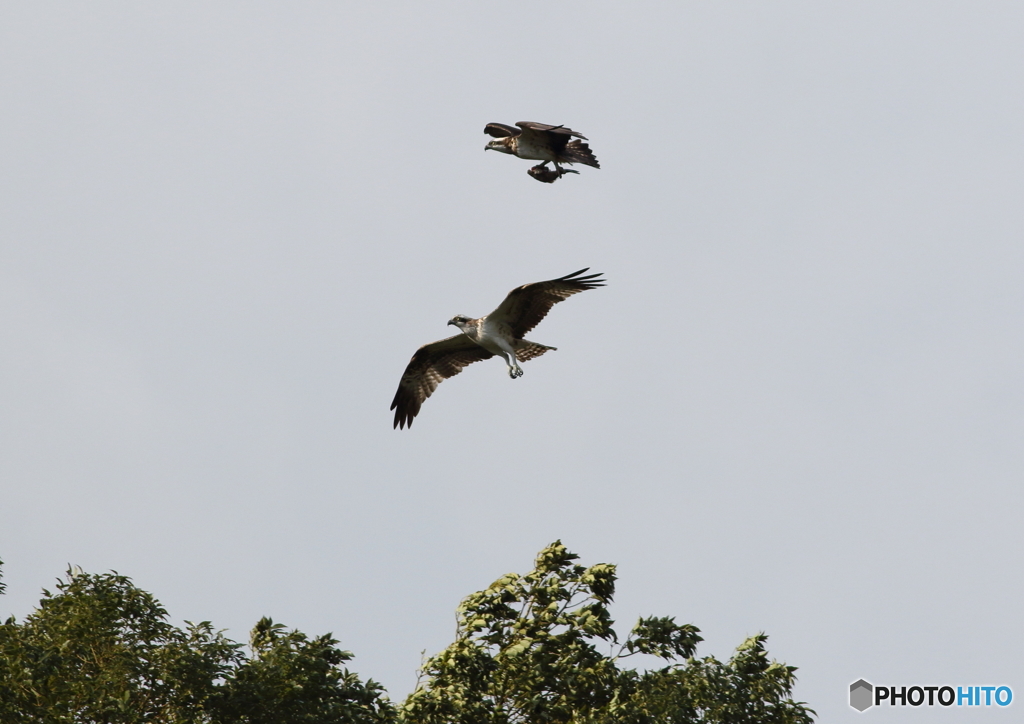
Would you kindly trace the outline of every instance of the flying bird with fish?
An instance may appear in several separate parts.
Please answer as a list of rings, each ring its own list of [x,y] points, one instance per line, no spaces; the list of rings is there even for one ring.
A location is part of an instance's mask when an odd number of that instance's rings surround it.
[[[497,139],[486,144],[485,150],[494,150],[529,160],[541,160],[541,164],[532,167],[528,172],[530,176],[541,182],[552,183],[566,173],[578,173],[578,171],[563,168],[561,164],[582,164],[597,168],[601,167],[586,142],[586,137],[564,126],[554,126],[522,120],[514,127],[499,123],[488,123],[483,132]],[[554,169],[547,168],[548,163],[554,163]]]
[[[555,348],[524,339],[525,335],[541,322],[554,305],[577,293],[603,286],[605,281],[600,273],[585,275],[589,267],[560,278],[524,285],[512,290],[494,311],[478,319],[458,315],[449,320],[448,325],[457,326],[460,334],[422,346],[414,354],[404,372],[390,409],[395,411],[394,428],[410,427],[422,404],[436,389],[441,382],[460,373],[466,365],[498,355],[505,360],[510,378],[516,379],[524,374],[519,363],[534,359]]]

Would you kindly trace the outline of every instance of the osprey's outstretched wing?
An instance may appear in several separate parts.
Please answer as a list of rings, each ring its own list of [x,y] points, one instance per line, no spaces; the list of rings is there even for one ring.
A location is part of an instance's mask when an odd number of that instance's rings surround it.
[[[522,338],[536,326],[547,314],[554,305],[579,292],[604,286],[604,280],[600,278],[600,273],[582,276],[590,268],[586,268],[557,279],[524,285],[511,291],[498,308],[486,318],[507,323],[511,328],[513,336],[518,339]]]
[[[557,134],[561,136],[575,137],[580,139],[589,140],[581,134],[563,126],[553,126],[534,122],[522,121],[515,124],[525,132],[534,132],[540,134]]]
[[[520,135],[521,131],[519,129],[500,123],[488,123],[485,127],[484,132],[492,137],[501,138]]]
[[[418,349],[411,359],[402,377],[390,409],[395,410],[394,428],[410,426],[425,400],[429,397],[443,380],[458,374],[466,365],[490,358],[493,354],[474,342],[464,334],[460,334],[425,345]]]

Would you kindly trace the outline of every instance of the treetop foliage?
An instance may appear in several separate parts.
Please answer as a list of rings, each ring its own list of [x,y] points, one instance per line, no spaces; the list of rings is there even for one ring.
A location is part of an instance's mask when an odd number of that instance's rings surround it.
[[[249,653],[205,622],[177,627],[167,621],[167,612],[152,595],[134,586],[129,578],[116,573],[91,575],[68,570],[66,580],[58,581],[56,594],[46,590],[38,608],[20,624],[10,617],[0,628],[0,720],[6,724],[95,722],[104,724],[165,723],[255,724],[344,722],[374,724],[393,720],[393,708],[376,682],[361,682],[356,675],[341,667],[352,655],[336,648],[330,634],[313,639],[264,618],[254,627]]]
[[[562,724],[592,722],[643,724],[658,722],[725,722],[800,724],[812,721],[812,710],[790,698],[796,668],[768,661],[763,633],[745,641],[730,662],[693,658],[701,638],[695,625],[676,623],[672,617],[642,617],[620,644],[608,607],[615,593],[616,567],[610,564],[578,565],[578,557],[557,540],[538,554],[533,572],[504,575],[484,590],[467,597],[459,607],[456,641],[424,663],[419,684],[400,709],[400,719],[418,724]],[[641,672],[620,667],[621,660],[639,653],[660,657],[669,665],[654,671]]]
[[[158,601],[119,573],[87,574],[74,567],[21,623],[10,617],[0,628],[0,720],[6,724],[138,723],[213,724],[716,724],[810,724],[814,712],[791,698],[795,668],[768,659],[764,633],[747,639],[728,662],[695,657],[700,630],[669,617],[641,617],[622,641],[615,632],[609,608],[615,594],[616,568],[612,564],[578,565],[578,557],[558,541],[539,552],[532,572],[506,575],[460,603],[455,642],[423,663],[419,683],[401,706],[393,706],[380,686],[343,668],[353,657],[329,634],[311,637],[264,617],[252,629],[248,647],[230,640],[208,622],[175,627]],[[639,653],[660,658],[665,666],[645,672],[623,666],[623,661]]]

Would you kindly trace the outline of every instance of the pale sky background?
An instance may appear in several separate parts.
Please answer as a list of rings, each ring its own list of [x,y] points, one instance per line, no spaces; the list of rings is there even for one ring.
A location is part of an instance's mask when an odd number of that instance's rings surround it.
[[[8,590],[0,614],[23,617],[69,563],[127,574],[166,604],[175,621],[209,619],[240,641],[262,614],[311,634],[333,632],[356,656],[351,667],[401,698],[413,688],[420,657],[450,643],[458,601],[509,571],[526,572],[541,547],[559,537],[587,563],[618,563],[620,578],[614,614],[624,634],[639,615],[672,615],[703,629],[701,653],[726,658],[747,635],[766,630],[772,656],[799,667],[797,692],[826,722],[858,720],[846,702],[848,684],[861,677],[878,684],[1007,684],[1024,697],[1022,477],[1024,470],[1024,6],[1019,2],[856,2],[836,3],[326,3],[3,3],[0,19],[0,547]],[[557,348],[510,381],[499,359],[477,364],[441,386],[409,431],[393,431],[389,402],[415,347],[450,334],[449,317],[489,313],[512,287],[589,267],[607,274],[608,286],[560,304],[530,337]],[[545,186],[527,177],[528,162],[484,151],[486,121],[563,123],[587,135],[602,166]],[[967,711],[875,711],[884,721],[966,720]],[[1020,702],[984,721],[1010,721]]]

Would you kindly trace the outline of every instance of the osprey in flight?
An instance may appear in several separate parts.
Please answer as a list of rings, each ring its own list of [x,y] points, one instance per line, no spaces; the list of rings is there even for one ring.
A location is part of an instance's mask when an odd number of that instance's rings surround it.
[[[494,312],[476,320],[460,315],[453,317],[447,324],[458,327],[460,334],[422,346],[416,351],[403,374],[390,409],[395,410],[394,428],[410,427],[422,404],[443,380],[458,374],[466,365],[498,355],[505,360],[511,378],[516,379],[524,374],[518,362],[525,362],[556,348],[523,339],[547,314],[554,305],[577,293],[605,285],[599,274],[580,276],[589,269],[586,268],[557,279],[524,285],[512,290]]]
[[[516,123],[517,128],[499,123],[488,123],[483,131],[499,140],[488,142],[484,150],[494,150],[531,160],[539,160],[543,162],[527,171],[533,178],[546,183],[552,183],[566,173],[579,173],[569,169],[563,169],[560,164],[580,163],[600,169],[599,163],[585,142],[586,137],[563,126],[553,126],[525,121]],[[549,162],[554,163],[555,169],[546,168]]]

